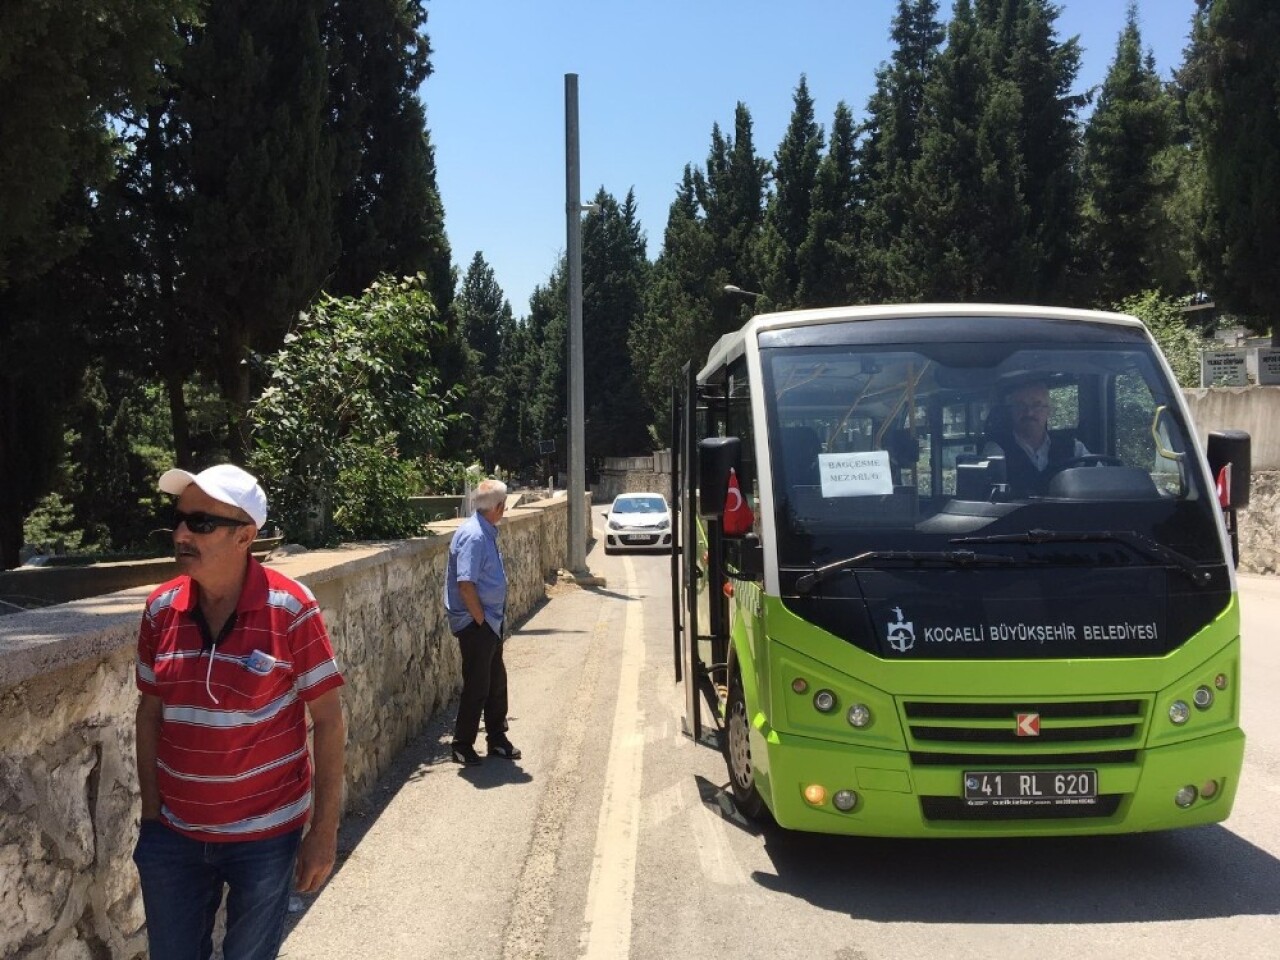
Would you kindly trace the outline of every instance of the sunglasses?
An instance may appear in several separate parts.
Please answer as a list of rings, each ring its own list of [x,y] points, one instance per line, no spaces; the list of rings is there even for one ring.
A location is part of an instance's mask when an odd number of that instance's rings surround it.
[[[202,535],[212,533],[217,527],[236,527],[248,525],[248,521],[214,515],[203,512],[195,512],[187,513],[174,509],[172,516],[172,528],[175,532],[181,524],[185,523],[192,534]]]

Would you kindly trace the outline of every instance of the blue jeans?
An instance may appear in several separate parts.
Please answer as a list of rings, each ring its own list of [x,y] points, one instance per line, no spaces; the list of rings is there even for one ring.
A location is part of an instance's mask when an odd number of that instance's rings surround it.
[[[185,837],[158,820],[143,821],[133,859],[140,873],[151,960],[207,960],[212,954],[212,935],[225,884],[229,888],[223,953],[225,960],[274,960],[279,952],[302,829],[267,839],[236,842],[202,842]]]

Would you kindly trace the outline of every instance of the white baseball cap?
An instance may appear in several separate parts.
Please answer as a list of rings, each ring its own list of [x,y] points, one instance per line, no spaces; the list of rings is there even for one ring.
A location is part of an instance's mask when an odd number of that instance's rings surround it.
[[[178,496],[193,483],[209,496],[221,502],[237,507],[245,512],[260,529],[267,519],[268,505],[265,493],[255,477],[234,464],[218,464],[195,474],[179,469],[170,469],[159,478],[159,489],[165,493]]]

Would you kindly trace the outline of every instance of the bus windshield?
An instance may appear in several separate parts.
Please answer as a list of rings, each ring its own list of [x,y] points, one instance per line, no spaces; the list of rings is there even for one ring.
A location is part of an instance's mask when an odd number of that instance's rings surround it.
[[[1123,530],[1199,563],[1221,562],[1222,554],[1214,513],[1217,505],[1196,465],[1191,429],[1183,420],[1170,383],[1149,344],[1133,338],[1120,342],[1014,342],[778,345],[761,351],[780,565],[811,568],[824,562],[864,552],[953,549],[956,542],[992,542],[1015,532],[1092,533]]]

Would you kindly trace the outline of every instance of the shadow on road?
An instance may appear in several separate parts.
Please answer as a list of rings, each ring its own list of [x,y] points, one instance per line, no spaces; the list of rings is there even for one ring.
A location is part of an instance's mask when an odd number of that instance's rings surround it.
[[[766,849],[777,875],[755,872],[753,881],[770,890],[794,896],[826,910],[880,922],[993,923],[1117,923],[1274,914],[1280,911],[1280,861],[1221,826],[1119,837],[1000,840],[940,840],[918,841],[851,838],[789,832],[772,825],[764,832]]]

